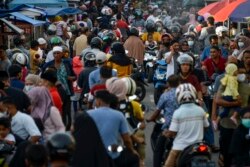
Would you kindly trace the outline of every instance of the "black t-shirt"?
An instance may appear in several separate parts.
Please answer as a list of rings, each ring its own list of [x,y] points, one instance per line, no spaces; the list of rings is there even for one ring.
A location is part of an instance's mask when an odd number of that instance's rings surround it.
[[[29,97],[22,91],[15,88],[9,87],[6,89],[4,89],[5,93],[12,98],[16,105],[17,109],[18,110],[22,112],[27,112],[28,107],[32,104],[31,103]]]

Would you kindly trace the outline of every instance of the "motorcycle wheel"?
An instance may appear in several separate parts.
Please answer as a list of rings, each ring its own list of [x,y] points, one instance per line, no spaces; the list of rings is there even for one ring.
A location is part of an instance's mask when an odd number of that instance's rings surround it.
[[[137,82],[136,85],[136,90],[135,94],[137,95],[139,101],[141,101],[145,98],[146,94],[146,90],[144,84],[140,82]]]
[[[147,74],[148,79],[147,77],[148,83],[152,83],[154,74],[154,70],[153,67],[148,67],[148,76]]]

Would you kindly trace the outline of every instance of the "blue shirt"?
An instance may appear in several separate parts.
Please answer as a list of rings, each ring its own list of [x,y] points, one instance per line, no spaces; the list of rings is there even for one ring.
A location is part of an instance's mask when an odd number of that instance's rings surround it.
[[[164,114],[165,122],[162,128],[162,129],[166,129],[169,128],[172,118],[174,112],[179,106],[177,102],[175,94],[176,90],[176,88],[171,88],[170,90],[162,94],[159,100],[157,105],[157,109],[162,110],[164,110]]]
[[[120,135],[123,134],[129,133],[128,126],[125,118],[123,114],[119,111],[106,107],[101,107],[99,108],[87,111],[90,116],[94,121],[97,127],[105,147],[108,153],[112,158],[113,159],[117,158],[119,155],[119,153],[112,153],[108,151],[108,146],[115,145],[119,145],[120,143]]]
[[[16,88],[22,90],[24,89],[25,85],[24,83],[16,78],[12,78],[14,79],[11,79],[10,84],[11,87]]]
[[[94,85],[99,84],[101,83],[100,68],[99,66],[96,70],[92,71],[89,75],[89,88],[91,89]],[[117,72],[114,70],[112,70],[112,76],[115,77],[117,76]]]
[[[210,53],[211,46],[207,46],[203,51],[201,55],[201,61],[205,61],[208,57],[209,59]],[[222,56],[223,58],[227,59],[228,55],[228,51],[226,50],[222,47],[220,47]]]

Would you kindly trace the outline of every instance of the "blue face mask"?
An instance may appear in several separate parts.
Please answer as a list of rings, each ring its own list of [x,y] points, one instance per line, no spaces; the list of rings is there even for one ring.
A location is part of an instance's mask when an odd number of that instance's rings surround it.
[[[250,119],[242,119],[242,123],[244,127],[249,128],[250,128]]]

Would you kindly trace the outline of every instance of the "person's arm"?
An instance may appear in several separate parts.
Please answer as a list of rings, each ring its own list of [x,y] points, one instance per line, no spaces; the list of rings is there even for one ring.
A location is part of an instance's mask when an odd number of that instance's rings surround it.
[[[200,41],[201,39],[201,41],[205,39],[208,34],[206,28],[202,28],[199,38]]]
[[[146,119],[147,122],[151,122],[156,120],[159,115],[161,111],[162,110],[156,109],[150,117]]]
[[[129,150],[134,154],[138,156],[139,156],[136,150],[134,149],[132,141],[130,135],[127,133],[123,134],[121,136],[124,143],[124,144],[128,150]]]
[[[170,53],[166,58],[166,63],[169,64],[170,64],[174,54],[175,53],[171,51]]]
[[[32,117],[31,117],[27,115],[23,123],[24,125],[25,130],[26,130],[30,137],[29,141],[30,140],[33,144],[34,143],[38,142],[41,136],[41,134],[39,130]]]
[[[234,101],[230,102],[227,101],[222,98],[221,94],[222,90],[221,92],[222,87],[220,85],[220,87],[215,98],[216,98],[216,104],[223,107],[231,107],[240,106],[242,102],[241,99],[238,99]]]

